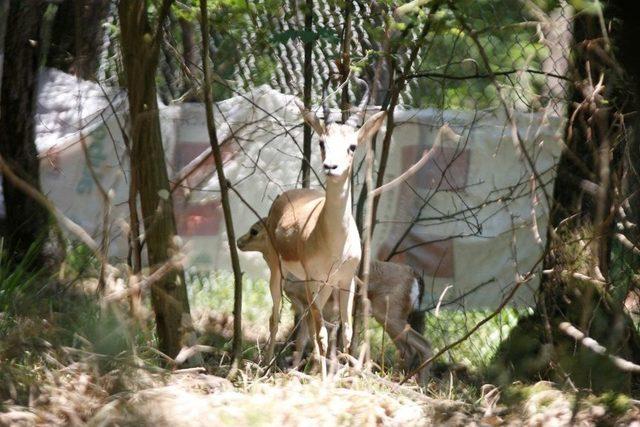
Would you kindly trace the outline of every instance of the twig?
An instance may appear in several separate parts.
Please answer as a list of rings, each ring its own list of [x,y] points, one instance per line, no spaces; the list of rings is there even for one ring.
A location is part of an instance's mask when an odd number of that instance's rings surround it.
[[[200,154],[185,166],[176,174],[171,183],[171,192],[174,192],[178,188],[183,185],[183,182],[187,181],[186,187],[191,188],[198,184],[188,181],[192,176],[212,158],[213,154],[212,148],[209,147]],[[250,123],[245,123],[234,131],[229,127],[223,131],[217,136],[220,145],[224,145],[234,138],[237,132],[247,127]],[[211,171],[207,170],[206,173],[207,176],[211,175]],[[201,177],[198,175],[196,179],[197,180]]]
[[[304,60],[303,73],[304,77],[303,98],[305,109],[309,110],[311,107],[311,94],[313,79],[313,65],[312,61],[314,40],[309,40],[304,43]],[[302,188],[310,188],[311,151],[312,131],[310,125],[305,122],[303,130],[303,155],[301,167],[302,181]],[[313,32],[313,0],[306,0],[305,5],[305,31],[309,32]]]
[[[444,132],[448,133],[450,137],[458,137],[451,129],[448,124],[444,124],[439,130],[436,136],[434,144],[430,149],[425,150],[422,156],[418,161],[399,176],[387,183],[369,192],[371,197],[375,197],[396,187],[418,172],[433,156],[437,148],[441,147],[442,135]]]
[[[346,0],[343,10],[343,25],[341,38],[340,57],[338,64],[338,68],[340,75],[342,90],[340,103],[341,117],[343,123],[347,122],[349,115],[348,106],[349,108],[349,84],[348,84],[350,73],[350,50],[352,33],[351,29],[352,23],[353,0]]]
[[[525,73],[544,75],[546,77],[551,77],[568,81],[572,81],[568,77],[556,74],[533,69],[514,69],[510,70],[494,71],[492,74],[488,73],[477,73],[466,75],[452,75],[441,73],[427,71],[423,72],[414,73],[399,77],[399,79],[408,80],[416,78],[431,78],[435,79],[458,80],[481,79],[490,79],[494,76],[507,76],[512,74]]]
[[[370,302],[368,296],[368,291],[370,268],[372,231],[373,217],[373,201],[374,197],[370,193],[366,195],[365,206],[364,221],[362,225],[362,232],[364,235],[362,239],[362,259],[361,276],[362,280],[361,293],[361,305],[362,313],[364,313],[363,320],[364,341],[362,345],[359,358],[359,362],[367,366],[370,354],[370,339],[369,322]],[[365,160],[366,164],[365,173],[365,182],[366,188],[373,188],[373,174],[374,154],[372,146],[373,141],[369,140],[366,144],[366,151]]]
[[[153,39],[152,44],[153,42],[154,47],[159,48],[161,34],[164,24],[164,23],[170,12],[173,0],[163,0],[161,7],[159,9],[158,17],[158,21],[156,25],[156,30]]]
[[[82,149],[85,159],[86,165],[102,199],[103,205],[102,238],[101,241],[102,254],[100,266],[100,270],[98,284],[98,291],[103,292],[105,288],[105,278],[107,263],[105,262],[108,258],[110,229],[109,224],[109,218],[111,211],[111,202],[112,196],[103,186],[96,172],[91,158],[88,149],[83,132],[81,131],[79,136]]]
[[[391,138],[395,128],[394,113],[396,107],[398,103],[400,93],[405,87],[403,80],[401,85],[397,81],[392,83],[390,89],[391,95],[387,110],[387,118],[386,131],[382,142],[382,146],[375,187],[381,187],[384,181],[384,177],[390,152]],[[442,2],[434,2],[427,15],[425,23],[411,50],[402,70],[402,76],[408,75],[415,62],[422,47],[425,44],[433,22],[433,17],[437,12]],[[380,199],[379,197],[374,197],[372,211],[372,234],[376,223],[378,206]]]
[[[181,267],[184,261],[184,255],[177,255],[169,260],[154,271],[152,274],[141,280],[135,275],[134,275],[137,285],[135,289],[125,289],[112,293],[105,297],[105,301],[110,302],[115,301],[136,293],[141,292],[155,283],[163,279],[165,275],[169,274],[177,267]]]
[[[558,327],[565,334],[579,342],[580,344],[597,354],[608,357],[615,366],[621,370],[627,372],[640,373],[640,366],[632,362],[615,355],[610,354],[605,347],[601,345],[595,340],[585,335],[585,334],[568,322],[561,322]]]
[[[623,234],[619,233],[615,234],[616,239],[622,243],[625,247],[631,250],[634,254],[639,255],[640,255],[640,249]]]
[[[5,176],[17,187],[26,194],[35,200],[51,212],[64,228],[77,237],[80,241],[86,245],[102,260],[102,255],[99,244],[81,227],[61,212],[54,204],[35,188],[16,175],[6,163],[3,157],[0,154],[0,169]]]
[[[199,353],[214,353],[219,350],[215,347],[204,345],[198,344],[191,346],[187,347],[183,347],[178,354],[175,359],[175,364],[180,365],[187,361],[195,355]],[[192,368],[198,370],[205,370],[202,367]]]
[[[435,317],[439,317],[439,313],[441,305],[445,295],[448,291],[450,289],[454,286],[448,284],[442,292],[438,300],[437,304],[435,308]]]
[[[140,237],[140,224],[137,207],[137,197],[138,193],[135,164],[131,161],[132,157],[130,140],[126,130],[118,115],[117,110],[102,84],[98,83],[103,94],[108,103],[120,132],[125,147],[125,151],[129,161],[130,174],[129,183],[129,194],[127,200],[129,211],[129,223],[128,241],[129,249],[128,262],[131,266],[134,274],[139,274],[142,269],[142,243]],[[140,301],[134,296],[131,302],[131,310],[133,314],[137,313]],[[108,130],[114,144],[114,150],[117,156],[117,149],[115,149],[115,140],[105,121],[105,128]],[[120,166],[122,170],[122,165],[119,160]],[[124,175],[126,180],[126,172]]]
[[[172,373],[177,374],[196,373],[204,373],[206,372],[206,368],[202,367],[194,367],[190,368],[177,369]]]
[[[482,326],[499,314],[513,297],[522,284],[526,283],[534,276],[534,272],[537,267],[544,259],[544,255],[539,258],[528,273],[515,283],[509,293],[501,302],[494,312],[476,324],[475,326],[459,339],[448,345],[443,348],[434,355],[421,363],[418,367],[407,373],[399,385],[406,383],[406,381],[414,375],[422,370],[426,366],[454,347],[465,341]]]
[[[516,119],[511,108],[510,108],[504,95],[502,89],[497,80],[495,72],[492,69],[488,54],[479,39],[477,33],[473,30],[462,16],[454,2],[450,0],[448,2],[452,12],[465,33],[469,36],[474,43],[483,61],[484,65],[488,71],[489,78],[496,89],[497,95],[506,115],[511,127],[511,131],[514,147],[523,157],[526,164],[537,181],[544,196],[547,206],[551,206],[551,198],[546,189],[540,175],[535,166],[535,163],[530,154],[525,147],[524,142],[518,130]]]

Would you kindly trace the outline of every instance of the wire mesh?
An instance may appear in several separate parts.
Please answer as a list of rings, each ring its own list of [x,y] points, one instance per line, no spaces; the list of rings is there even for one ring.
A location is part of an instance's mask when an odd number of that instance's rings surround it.
[[[508,0],[456,2],[457,12],[443,8],[432,14],[424,8],[396,21],[390,58],[384,56],[383,29],[391,9],[372,2],[352,1],[351,63],[356,65],[356,72],[372,80],[378,60],[384,63],[378,103],[382,101],[389,86],[390,66],[396,76],[407,70],[407,87],[400,94],[399,104],[408,108],[481,109],[498,107],[500,103],[493,77],[511,106],[519,111],[537,111],[552,104],[555,114],[563,114],[562,103],[566,95],[572,9],[563,1],[551,2],[543,9],[532,2],[514,2]],[[238,91],[266,84],[284,93],[301,94],[304,82],[303,69],[304,48],[301,36],[304,31],[304,1],[274,2],[270,0],[258,0],[247,13],[229,18],[230,6],[216,8],[213,14],[212,47],[215,72],[228,86],[219,90],[218,98],[223,99]],[[335,62],[340,58],[341,34],[344,24],[344,10],[350,2],[331,0],[314,0],[313,5],[313,87],[314,101],[319,101],[323,82],[330,74],[339,72]],[[165,103],[178,99],[188,84],[180,54],[181,32],[176,30],[179,19],[174,15],[170,21],[160,63],[159,92]],[[119,67],[114,14],[110,14],[100,75],[106,80],[117,78]],[[416,42],[422,44],[416,60],[408,70],[403,69]],[[430,24],[425,41],[419,37],[424,26]],[[350,90],[352,98],[359,88],[353,86]],[[335,97],[328,102],[337,106]],[[464,25],[458,18],[464,16]]]

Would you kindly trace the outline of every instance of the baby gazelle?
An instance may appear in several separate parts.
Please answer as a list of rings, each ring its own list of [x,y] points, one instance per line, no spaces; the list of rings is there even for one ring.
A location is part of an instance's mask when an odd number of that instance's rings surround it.
[[[410,371],[432,355],[430,344],[422,335],[424,327],[424,313],[419,311],[424,286],[421,277],[410,267],[390,262],[372,261],[370,271],[368,294],[371,304],[371,314],[381,324],[396,346],[402,357],[406,371]],[[255,251],[263,253],[266,245],[267,235],[263,222],[259,221],[251,226],[250,230],[238,239],[237,244],[239,249],[246,252]],[[285,280],[284,291],[291,300],[297,315],[302,315],[307,308],[305,287],[300,282]],[[310,337],[305,322],[302,322],[296,340],[296,357],[300,357],[301,352]],[[328,319],[336,319],[336,314],[333,309],[335,305],[331,299],[323,308],[323,318]],[[420,374],[420,380],[424,383],[429,375],[426,368]]]

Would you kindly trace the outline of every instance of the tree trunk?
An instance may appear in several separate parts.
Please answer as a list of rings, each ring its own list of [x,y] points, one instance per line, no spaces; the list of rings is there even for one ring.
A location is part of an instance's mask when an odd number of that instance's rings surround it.
[[[107,16],[110,2],[106,0],[64,0],[58,7],[53,24],[51,45],[47,57],[47,65],[75,75],[83,79],[96,80],[103,38],[103,30],[102,23]]]
[[[242,274],[236,244],[232,213],[230,208],[228,186],[225,176],[221,152],[214,120],[212,95],[208,65],[209,40],[206,36],[202,40],[203,50],[203,88],[208,132],[215,163],[216,171],[221,192],[221,200],[222,204],[234,278],[234,320],[233,363],[234,367],[238,367],[242,361]],[[208,17],[206,5],[206,0],[200,0],[201,26],[201,34],[209,34],[208,27]]]
[[[149,265],[156,269],[171,261],[171,252],[174,248],[173,240],[176,235],[176,228],[162,142],[156,93],[155,77],[158,64],[161,20],[153,31],[148,20],[145,0],[122,0],[118,5],[121,30],[121,46],[128,91],[131,126],[131,162],[134,166],[139,190]],[[181,349],[183,336],[183,317],[190,315],[183,269],[176,267],[151,287],[152,304],[155,314],[160,350],[171,357],[175,357]]]
[[[303,101],[305,108],[309,110],[311,107],[311,93],[313,82],[313,40],[307,40],[304,44],[304,65],[303,70],[304,78]],[[303,155],[301,168],[302,178],[302,188],[310,188],[311,151],[312,131],[311,127],[305,122],[303,126]],[[313,0],[306,0],[304,11],[305,19],[305,31],[311,33],[313,29]]]
[[[5,38],[7,23],[7,17],[9,9],[9,0],[0,0],[0,86],[2,82],[2,74],[4,59],[4,50]]]
[[[619,220],[618,211],[625,197],[621,185],[625,165],[632,163],[637,156],[628,149],[635,145],[617,121],[630,111],[628,82],[620,74],[629,74],[637,79],[640,75],[625,64],[621,68],[612,52],[624,53],[624,45],[607,46],[597,14],[576,14],[574,22],[573,64],[569,75],[574,85],[567,115],[566,148],[560,159],[554,191],[543,271],[549,273],[542,277],[538,298],[538,305],[533,315],[522,318],[498,351],[493,364],[494,380],[501,383],[519,380],[549,379],[564,382],[568,377],[577,387],[591,387],[594,391],[611,390],[629,391],[638,378],[613,366],[609,358],[578,345],[559,328],[561,322],[568,322],[605,347],[609,353],[637,363],[640,358],[640,338],[618,295],[632,272],[610,268],[614,259],[612,253],[615,221]],[[620,23],[635,24],[623,11],[606,7],[605,20],[612,22],[610,39],[619,42],[626,39],[618,33]],[[625,256],[622,249],[615,257]],[[603,85],[598,89],[601,76]]]
[[[627,214],[629,221],[637,226],[625,229],[625,234],[636,246],[640,248],[640,190],[640,140],[640,98],[640,57],[637,53],[637,40],[638,22],[640,22],[640,12],[634,0],[614,0],[610,3],[615,9],[616,15],[626,17],[620,23],[619,33],[614,41],[618,49],[616,53],[628,77],[629,89],[633,96],[632,104],[629,109],[636,112],[635,117],[631,120],[626,162],[627,163],[624,194],[628,197],[628,203],[622,206]]]
[[[201,73],[199,67],[201,63],[196,43],[195,37],[194,26],[192,22],[183,18],[179,18],[179,22],[182,38],[182,53],[184,64],[190,75],[184,81],[183,92],[188,94],[184,99],[185,102],[198,102],[200,98],[195,84],[193,83],[200,80]]]
[[[38,152],[35,143],[35,128],[34,115],[36,107],[38,65],[41,26],[46,4],[39,0],[14,0],[10,2],[4,50],[6,57],[12,59],[4,62],[2,77],[0,104],[0,153],[6,163],[18,176],[40,192]],[[6,223],[5,250],[11,262],[20,263],[34,242],[42,243],[35,262],[28,266],[34,270],[41,269],[43,265],[52,266],[52,259],[47,256],[45,242],[48,238],[51,217],[46,209],[17,188],[10,180],[3,176],[3,191],[6,214]]]

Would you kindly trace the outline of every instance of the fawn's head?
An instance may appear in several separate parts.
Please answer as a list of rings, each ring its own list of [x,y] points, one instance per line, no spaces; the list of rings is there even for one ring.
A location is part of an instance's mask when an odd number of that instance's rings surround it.
[[[258,221],[251,226],[248,232],[241,236],[237,241],[237,247],[242,251],[247,252],[254,251],[263,252],[266,248],[267,231],[264,225],[266,218]]]

